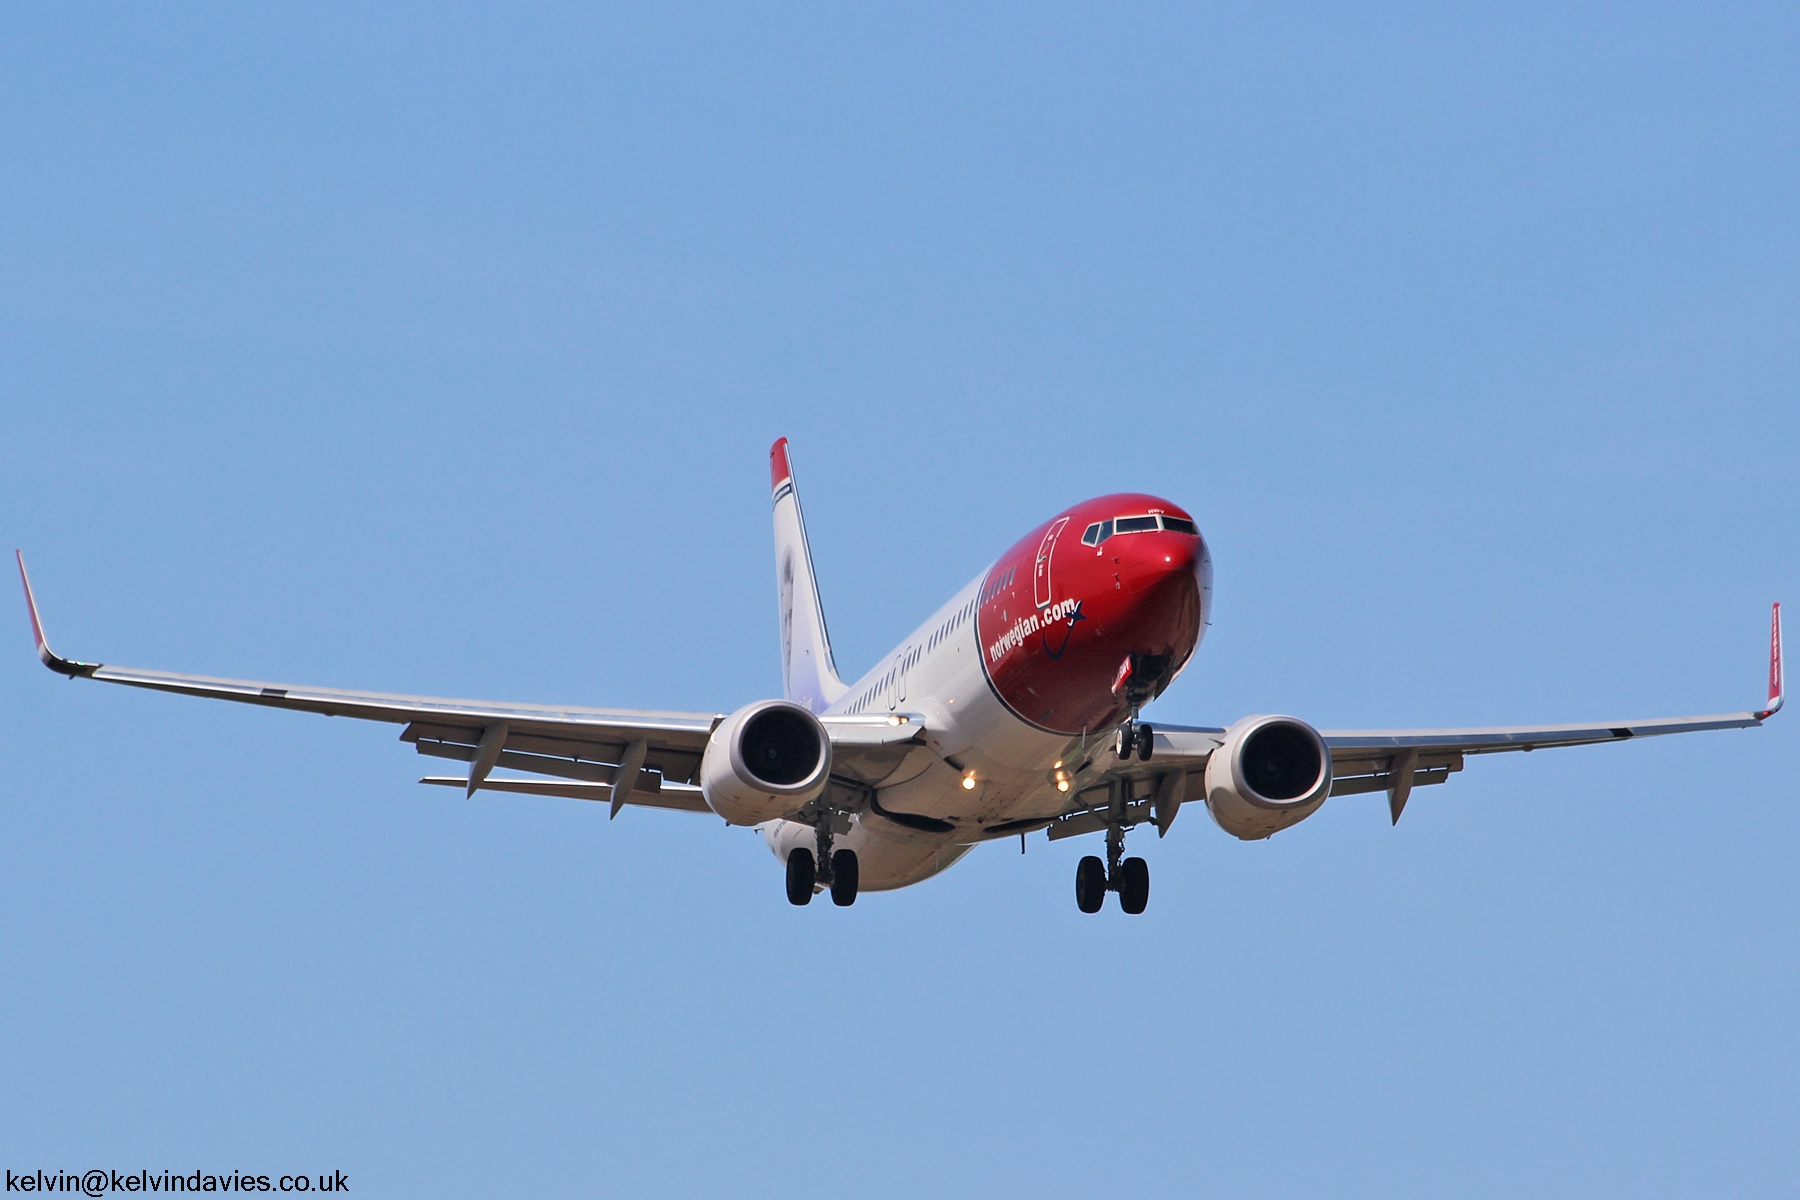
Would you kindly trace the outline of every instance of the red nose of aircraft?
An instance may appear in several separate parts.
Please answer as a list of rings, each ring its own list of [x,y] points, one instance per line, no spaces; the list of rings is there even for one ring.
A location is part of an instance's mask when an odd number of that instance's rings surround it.
[[[1149,687],[1158,694],[1193,652],[1204,629],[1203,601],[1210,593],[1210,563],[1200,536],[1166,530],[1112,539],[1123,543],[1113,554],[1120,595],[1119,625],[1131,654],[1138,656],[1133,673],[1151,672],[1153,682],[1140,678],[1133,681],[1138,688]]]
[[[1107,496],[1076,506],[1018,543],[991,571],[979,610],[984,663],[997,692],[1018,715],[1047,730],[1072,734],[1108,729],[1126,717],[1131,704],[1158,695],[1191,655],[1203,632],[1211,581],[1210,556],[1190,516],[1169,502],[1145,494]]]
[[[1162,598],[1165,592],[1182,591],[1190,584],[1198,584],[1205,542],[1198,536],[1160,531],[1122,540],[1115,553],[1124,590],[1139,597],[1139,610],[1154,609],[1154,598]]]

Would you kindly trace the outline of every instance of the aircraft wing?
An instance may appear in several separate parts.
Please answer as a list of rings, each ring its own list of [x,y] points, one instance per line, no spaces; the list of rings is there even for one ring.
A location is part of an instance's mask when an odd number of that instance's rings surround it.
[[[1425,730],[1320,731],[1332,755],[1333,773],[1331,796],[1388,791],[1391,815],[1396,823],[1413,787],[1445,782],[1451,773],[1463,770],[1465,756],[1597,744],[1678,733],[1756,727],[1772,714],[1774,707],[1766,711],[1584,724]]]
[[[1607,743],[1679,733],[1757,727],[1785,703],[1779,603],[1772,610],[1767,707],[1761,710],[1701,716],[1573,724],[1443,729],[1320,730],[1332,760],[1331,796],[1386,791],[1395,824],[1415,787],[1442,783],[1464,767],[1467,756]],[[1224,741],[1225,729],[1156,725],[1151,761],[1110,761],[1091,783],[1086,775],[1067,812],[1049,827],[1053,839],[1104,829],[1102,812],[1111,799],[1110,787],[1124,781],[1130,823],[1153,821],[1164,833],[1185,799],[1202,797],[1204,767],[1212,752]]]
[[[610,801],[614,817],[624,803],[709,813],[697,785],[701,759],[711,732],[726,714],[565,707],[427,697],[242,680],[123,667],[63,658],[49,648],[21,553],[18,560],[38,655],[47,667],[63,675],[165,692],[404,725],[400,737],[423,755],[469,763],[465,776],[425,778],[421,783],[462,785],[467,795],[484,790]],[[924,727],[906,720],[825,719],[835,759],[854,769],[859,757],[880,758],[922,735]],[[489,777],[496,767],[550,777],[546,780],[513,780]]]
[[[1427,730],[1320,731],[1332,755],[1333,773],[1331,796],[1378,791],[1388,791],[1391,818],[1396,824],[1413,787],[1444,782],[1451,773],[1462,770],[1466,756],[1594,744],[1679,733],[1755,727],[1780,710],[1784,702],[1780,605],[1772,607],[1767,703],[1763,710],[1701,716],[1578,724]]]

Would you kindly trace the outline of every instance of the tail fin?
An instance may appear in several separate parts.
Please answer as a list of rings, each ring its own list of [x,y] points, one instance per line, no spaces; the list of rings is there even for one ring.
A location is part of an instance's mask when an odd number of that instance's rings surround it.
[[[776,441],[770,450],[784,696],[814,712],[822,712],[847,690],[836,672],[788,453],[787,438]]]

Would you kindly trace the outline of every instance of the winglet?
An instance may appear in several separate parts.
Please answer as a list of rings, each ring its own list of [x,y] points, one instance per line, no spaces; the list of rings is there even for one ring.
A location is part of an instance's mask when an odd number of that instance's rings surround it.
[[[1754,714],[1760,719],[1771,716],[1782,708],[1784,701],[1784,676],[1782,664],[1780,603],[1773,604],[1772,618],[1769,675],[1768,708]]]
[[[48,645],[24,563],[21,551],[15,551],[24,591],[38,656],[45,666],[52,670],[70,677],[91,676],[102,665],[81,662],[63,658],[55,654]]]

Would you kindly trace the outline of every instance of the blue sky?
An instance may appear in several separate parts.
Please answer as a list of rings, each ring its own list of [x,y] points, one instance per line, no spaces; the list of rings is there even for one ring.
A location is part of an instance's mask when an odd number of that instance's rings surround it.
[[[0,528],[25,552],[60,651],[135,666],[452,696],[724,711],[778,689],[765,451],[790,436],[840,666],[855,675],[1029,526],[1084,495],[1147,489],[1190,507],[1214,547],[1217,624],[1153,718],[1207,724],[1273,709],[1336,728],[1628,718],[1739,710],[1760,700],[1770,600],[1800,601],[1795,381],[1800,375],[1800,19],[1782,5],[558,7],[13,6],[1,13]],[[356,1195],[920,1195],[1787,1195],[1799,1163],[1796,714],[1757,730],[1474,762],[1389,828],[1381,797],[1344,797],[1268,844],[1239,845],[1199,811],[1132,841],[1154,870],[1148,915],[1077,914],[1071,876],[1084,841],[990,846],[918,889],[796,911],[759,839],[694,817],[427,789],[395,729],[61,682],[35,664],[21,608],[0,663],[0,1158],[8,1169],[346,1170]]]

